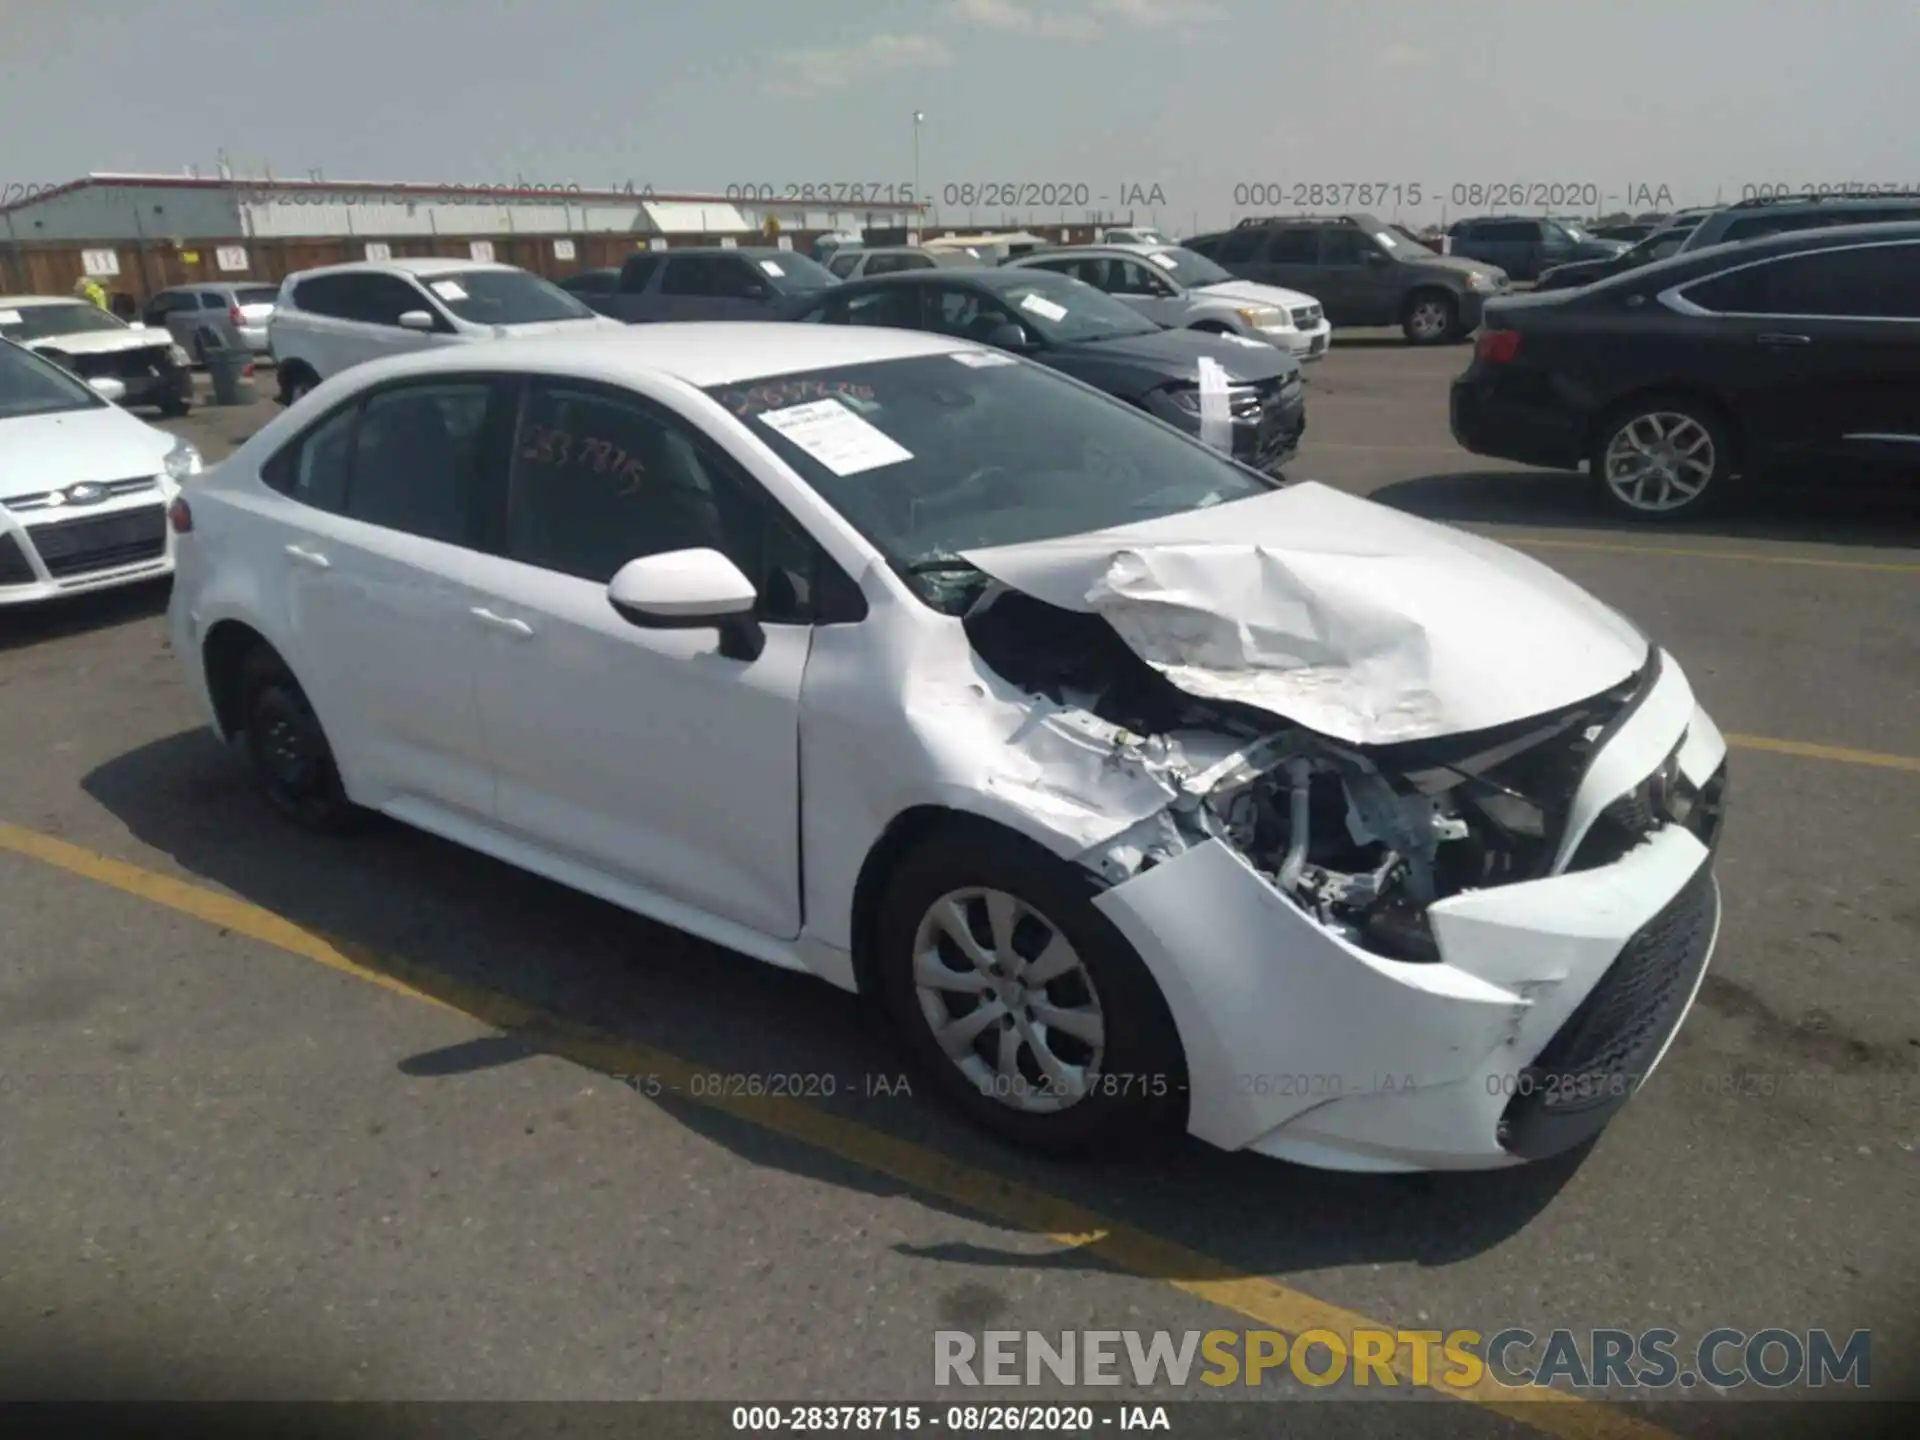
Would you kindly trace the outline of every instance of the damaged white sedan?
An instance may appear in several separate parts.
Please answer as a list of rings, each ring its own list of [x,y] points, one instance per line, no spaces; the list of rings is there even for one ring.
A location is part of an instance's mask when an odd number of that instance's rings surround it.
[[[1042,367],[956,340],[886,329],[724,324],[462,348],[360,366],[292,407],[177,501],[173,641],[219,735],[244,740],[263,793],[296,822],[336,830],[372,808],[759,958],[868,993],[950,1097],[1002,1136],[1057,1152],[1118,1145],[1169,1129],[1303,1163],[1371,1171],[1500,1166],[1564,1151],[1594,1136],[1660,1061],[1704,977],[1721,913],[1712,864],[1725,798],[1725,744],[1674,662],[1614,611],[1516,551],[1313,484],[1282,488],[1160,422]]]

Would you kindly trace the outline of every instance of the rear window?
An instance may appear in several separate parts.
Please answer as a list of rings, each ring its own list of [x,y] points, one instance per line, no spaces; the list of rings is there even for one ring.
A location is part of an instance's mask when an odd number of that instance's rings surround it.
[[[278,293],[276,288],[267,286],[243,288],[234,292],[234,305],[244,306],[274,303]]]
[[[590,318],[596,313],[558,287],[531,273],[512,269],[436,273],[418,277],[421,284],[455,316],[470,323],[485,325],[516,325]]]

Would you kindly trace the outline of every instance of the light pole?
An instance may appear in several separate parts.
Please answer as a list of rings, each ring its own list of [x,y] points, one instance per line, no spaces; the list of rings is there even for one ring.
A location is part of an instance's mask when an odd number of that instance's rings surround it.
[[[916,110],[913,114],[913,190],[915,204],[924,204],[925,200],[921,193],[920,186],[920,128],[926,118],[924,112]]]

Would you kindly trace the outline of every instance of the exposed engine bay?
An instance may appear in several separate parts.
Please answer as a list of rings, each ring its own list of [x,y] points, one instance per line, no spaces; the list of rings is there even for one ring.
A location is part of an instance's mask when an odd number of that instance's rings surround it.
[[[1293,903],[1354,944],[1396,961],[1437,962],[1441,957],[1426,917],[1427,906],[1450,895],[1551,874],[1572,801],[1588,762],[1647,674],[1564,710],[1474,734],[1367,747],[1335,740],[1252,705],[1190,696],[1134,653],[1106,621],[994,585],[971,608],[964,622],[975,652],[1001,679],[1076,716],[1076,728],[1109,744],[1108,765],[1148,769],[1170,789],[1167,806],[1079,858],[1111,885],[1212,838],[1226,843]],[[1613,806],[1567,869],[1607,863],[1642,840],[1659,821],[1649,805]]]

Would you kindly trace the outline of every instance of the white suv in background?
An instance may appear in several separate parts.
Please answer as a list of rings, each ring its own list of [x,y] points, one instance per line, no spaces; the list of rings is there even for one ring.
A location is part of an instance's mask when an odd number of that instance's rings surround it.
[[[339,265],[296,272],[283,281],[269,325],[268,344],[280,378],[280,403],[291,404],[326,379],[366,360],[447,344],[534,334],[626,328],[619,322],[600,315],[552,283],[512,265],[442,258],[425,258]]]

